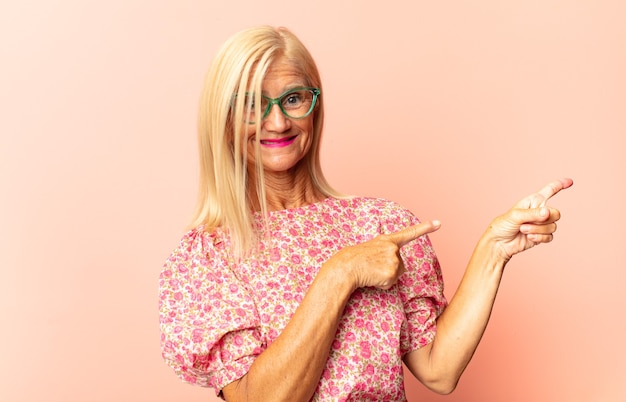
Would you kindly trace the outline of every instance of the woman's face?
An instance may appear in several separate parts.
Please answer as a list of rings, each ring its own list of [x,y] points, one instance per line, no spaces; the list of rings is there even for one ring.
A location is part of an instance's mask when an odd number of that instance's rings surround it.
[[[310,149],[313,133],[314,112],[303,118],[297,119],[290,118],[284,115],[279,106],[275,104],[271,108],[268,114],[261,122],[261,126],[259,142],[261,162],[266,173],[274,173],[287,172],[298,164]],[[270,67],[262,84],[262,95],[271,98],[277,98],[291,89],[308,86],[308,80],[290,63],[284,58],[278,58]],[[247,152],[249,165],[255,163],[255,149],[256,135],[255,124],[249,124],[247,131]]]

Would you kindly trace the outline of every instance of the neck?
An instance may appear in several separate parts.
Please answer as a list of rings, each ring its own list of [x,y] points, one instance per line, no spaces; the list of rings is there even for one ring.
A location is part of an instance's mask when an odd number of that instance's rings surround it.
[[[286,172],[271,172],[265,171],[265,189],[267,206],[269,211],[273,211],[300,207],[317,202],[325,198],[325,196],[317,190],[313,184],[306,168],[300,164],[291,170]],[[256,189],[256,172],[249,172],[249,186],[250,200],[255,211],[260,211],[260,206]]]

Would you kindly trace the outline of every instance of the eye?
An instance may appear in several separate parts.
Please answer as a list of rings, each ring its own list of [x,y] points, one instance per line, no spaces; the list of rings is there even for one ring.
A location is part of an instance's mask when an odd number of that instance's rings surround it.
[[[303,104],[305,96],[304,95],[304,91],[295,91],[284,95],[282,101],[282,105],[286,108],[295,108],[299,107]]]
[[[255,105],[255,96],[252,94],[248,94],[250,95],[246,95],[245,100],[245,106],[250,108],[253,109],[254,109]]]
[[[247,94],[245,98],[245,107],[247,111],[248,107],[253,113],[255,108],[256,103],[254,94]],[[261,101],[260,106],[261,106],[261,110],[265,110],[266,109],[268,105],[268,101],[265,97],[261,97]]]

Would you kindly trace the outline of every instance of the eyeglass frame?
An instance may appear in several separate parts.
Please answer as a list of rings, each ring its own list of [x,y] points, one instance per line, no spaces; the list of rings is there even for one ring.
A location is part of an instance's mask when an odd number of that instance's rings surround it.
[[[261,121],[265,119],[269,114],[271,110],[274,105],[278,105],[281,112],[285,117],[292,119],[301,119],[306,117],[310,115],[316,106],[317,100],[321,93],[320,88],[310,87],[296,87],[288,90],[282,93],[279,97],[275,98],[271,98],[264,95],[260,95],[269,102],[268,103],[266,108],[261,119]],[[293,117],[288,114],[283,107],[282,102],[283,98],[288,95],[294,92],[300,91],[305,90],[309,91],[313,94],[313,98],[309,109],[304,115],[297,117]],[[253,95],[253,93],[245,93],[246,96]],[[256,124],[253,120],[252,122],[246,122],[249,124]]]

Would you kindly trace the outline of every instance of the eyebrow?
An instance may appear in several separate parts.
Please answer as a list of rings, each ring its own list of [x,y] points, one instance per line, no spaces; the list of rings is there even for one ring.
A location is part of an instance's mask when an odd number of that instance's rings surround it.
[[[293,90],[298,89],[309,88],[309,85],[305,84],[297,84],[293,85],[290,85],[286,86],[284,90],[277,96],[280,97],[284,95]],[[271,98],[262,91],[262,96],[264,96],[268,98]]]

